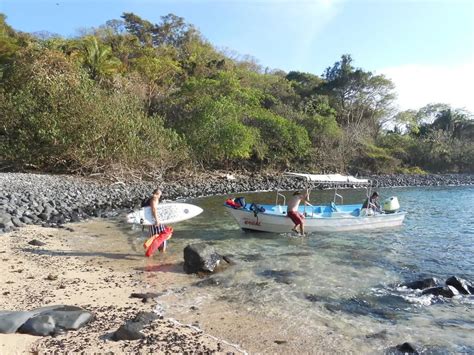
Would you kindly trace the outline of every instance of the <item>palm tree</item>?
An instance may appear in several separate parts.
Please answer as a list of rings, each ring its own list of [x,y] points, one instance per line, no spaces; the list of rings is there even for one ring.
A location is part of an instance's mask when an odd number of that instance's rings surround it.
[[[100,79],[118,72],[121,64],[120,60],[113,56],[111,48],[98,42],[97,38],[94,36],[88,36],[84,38],[80,47],[81,51],[81,55],[83,63],[89,71],[92,78],[95,79]]]

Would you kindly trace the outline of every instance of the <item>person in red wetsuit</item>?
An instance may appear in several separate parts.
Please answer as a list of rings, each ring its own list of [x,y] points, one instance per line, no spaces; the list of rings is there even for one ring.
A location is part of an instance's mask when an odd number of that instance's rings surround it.
[[[303,193],[299,191],[294,192],[292,197],[289,199],[287,211],[287,216],[291,218],[291,219],[295,225],[292,231],[298,233],[297,227],[299,226],[301,236],[304,235],[304,221],[303,223],[304,216],[298,212],[298,208],[301,202],[307,205],[311,205],[309,202],[309,194],[307,190]]]

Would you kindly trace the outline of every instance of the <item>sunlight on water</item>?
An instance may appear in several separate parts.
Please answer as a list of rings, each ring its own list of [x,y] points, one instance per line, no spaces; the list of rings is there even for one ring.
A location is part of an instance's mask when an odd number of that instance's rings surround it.
[[[295,237],[283,234],[242,232],[223,206],[224,195],[191,201],[203,208],[205,212],[197,218],[175,225],[175,237],[171,241],[168,258],[182,259],[182,250],[188,244],[201,241],[212,243],[219,253],[231,256],[238,264],[223,273],[213,276],[219,283],[219,287],[190,288],[186,294],[190,304],[204,298],[225,300],[245,309],[279,319],[285,327],[303,327],[307,332],[316,331],[321,324],[343,334],[357,342],[373,342],[372,349],[384,349],[387,345],[411,341],[443,351],[474,351],[474,323],[473,296],[458,296],[451,300],[444,300],[430,296],[424,296],[418,291],[400,289],[397,284],[427,277],[434,277],[444,280],[453,274],[474,282],[474,187],[447,187],[443,188],[411,188],[381,189],[382,197],[398,196],[402,207],[408,214],[403,227],[372,232],[353,232]],[[273,203],[275,198],[273,193],[242,194],[248,202]],[[344,191],[346,204],[364,201],[364,191]],[[312,203],[323,203],[332,199],[332,191],[319,191],[312,194]],[[384,337],[371,339],[369,334],[385,331]]]

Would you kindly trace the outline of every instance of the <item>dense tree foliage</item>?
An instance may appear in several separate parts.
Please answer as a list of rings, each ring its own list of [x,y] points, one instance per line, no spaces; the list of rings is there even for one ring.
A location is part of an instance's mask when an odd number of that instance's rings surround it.
[[[25,34],[14,30],[6,22],[5,16],[0,14],[0,155],[3,168],[37,169],[45,171],[116,172],[159,174],[171,169],[191,168],[226,169],[303,169],[315,171],[364,173],[472,171],[474,167],[474,125],[470,113],[441,104],[431,104],[417,111],[394,112],[394,84],[382,75],[377,75],[354,66],[350,55],[344,55],[320,76],[296,71],[263,70],[253,59],[237,57],[217,50],[190,24],[180,17],[170,14],[161,17],[159,23],[154,24],[132,13],[124,13],[121,19],[110,20],[100,27],[87,30],[75,38],[66,39],[56,35]]]

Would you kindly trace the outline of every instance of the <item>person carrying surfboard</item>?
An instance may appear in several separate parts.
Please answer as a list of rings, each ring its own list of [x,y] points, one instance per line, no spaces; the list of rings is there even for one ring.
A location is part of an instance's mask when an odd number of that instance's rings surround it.
[[[152,213],[153,217],[155,220],[155,225],[151,225],[150,227],[153,227],[153,234],[157,234],[161,233],[164,227],[161,223],[159,223],[160,220],[157,211],[158,204],[162,194],[162,192],[160,189],[156,189],[152,192],[152,196],[149,200],[149,205],[151,208]]]
[[[158,204],[162,194],[161,190],[157,188],[152,192],[152,196],[149,198],[148,203],[151,209],[155,224],[149,226],[149,238],[144,245],[147,250],[146,255],[149,256],[153,255],[154,251],[158,248],[162,251],[166,251],[166,240],[170,238],[172,233],[172,229],[165,226],[160,222],[160,218],[157,211]],[[165,240],[162,241],[158,239],[161,235]]]

